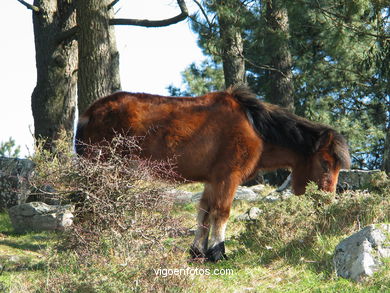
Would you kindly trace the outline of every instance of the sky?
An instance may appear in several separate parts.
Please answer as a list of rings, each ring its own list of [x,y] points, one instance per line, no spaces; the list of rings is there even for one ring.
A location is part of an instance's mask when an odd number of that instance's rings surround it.
[[[0,142],[8,141],[11,136],[21,148],[21,158],[33,153],[33,120],[31,110],[31,95],[36,83],[35,51],[31,9],[27,9],[16,0],[2,0],[2,8],[0,12],[0,32],[2,39],[0,46],[0,87],[2,91],[0,98]],[[130,26],[115,26],[118,50],[120,54],[120,69],[122,89],[127,91],[160,94],[168,94],[167,87],[171,84],[179,86],[182,80],[181,73],[191,62],[199,62],[205,58],[196,42],[197,36],[191,31],[188,21],[183,22],[163,28],[145,28]],[[175,16],[181,12],[175,0],[144,0],[140,1],[122,0],[115,7],[117,18],[163,19]],[[190,12],[197,8],[192,5],[192,1],[186,0]],[[32,4],[32,0],[25,1]]]

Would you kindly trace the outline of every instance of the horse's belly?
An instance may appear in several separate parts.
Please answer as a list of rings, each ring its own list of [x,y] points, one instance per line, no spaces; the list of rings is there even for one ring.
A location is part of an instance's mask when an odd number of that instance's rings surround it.
[[[141,147],[141,156],[145,158],[160,162],[167,162],[171,165],[174,172],[183,179],[193,181],[208,181],[210,166],[217,154],[217,146],[207,141],[213,141],[203,137],[191,137],[190,139],[177,136],[173,131],[167,135],[158,131],[145,137]]]

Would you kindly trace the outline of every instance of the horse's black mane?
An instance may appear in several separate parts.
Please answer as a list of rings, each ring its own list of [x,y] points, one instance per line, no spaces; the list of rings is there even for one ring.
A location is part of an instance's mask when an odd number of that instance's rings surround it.
[[[349,167],[349,154],[347,144],[343,136],[328,126],[313,122],[295,115],[284,108],[259,101],[254,93],[252,93],[248,87],[241,85],[230,87],[227,91],[228,94],[232,95],[235,99],[243,108],[256,131],[266,142],[292,149],[297,152],[302,154],[308,156],[316,152],[320,146],[321,137],[331,134],[333,138],[331,148],[333,153],[344,169]]]

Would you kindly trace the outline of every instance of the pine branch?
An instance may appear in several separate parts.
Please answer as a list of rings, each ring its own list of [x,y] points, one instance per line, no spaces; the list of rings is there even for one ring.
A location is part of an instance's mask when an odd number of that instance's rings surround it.
[[[332,20],[333,21],[339,21],[340,25],[347,29],[348,29],[358,34],[363,34],[365,35],[374,37],[379,39],[388,40],[390,39],[390,37],[385,34],[377,34],[366,31],[364,31],[351,25],[347,24],[346,17],[338,13],[333,12],[322,7],[317,0],[317,9],[322,12],[324,16]]]
[[[181,12],[180,14],[174,17],[162,20],[158,20],[136,19],[110,19],[109,24],[112,25],[129,25],[147,27],[162,27],[167,26],[178,23],[179,22],[187,18],[188,16],[188,10],[184,0],[177,0],[177,2],[180,8]]]
[[[16,0],[19,2],[23,5],[28,9],[30,9],[37,13],[40,12],[40,8],[37,6],[32,5],[22,0]]]
[[[205,10],[199,1],[195,0],[193,0],[198,7],[202,13],[202,14],[206,21],[210,29],[212,27],[212,23],[211,23]]]

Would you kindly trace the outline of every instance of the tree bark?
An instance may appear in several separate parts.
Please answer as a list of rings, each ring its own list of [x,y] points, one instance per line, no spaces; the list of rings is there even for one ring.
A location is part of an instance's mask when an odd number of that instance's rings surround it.
[[[390,122],[388,122],[386,130],[386,134],[384,148],[384,158],[383,169],[389,176],[390,174]],[[390,110],[388,113],[390,114]]]
[[[225,80],[225,86],[227,87],[239,83],[245,83],[245,61],[243,53],[244,48],[244,44],[242,36],[242,29],[239,21],[240,1],[236,0],[229,0],[227,1],[221,0],[216,1],[217,6],[217,16],[218,16],[222,55],[223,68]]]
[[[287,8],[283,6],[283,1],[279,0],[266,0],[266,21],[267,25],[265,39],[266,51],[269,57],[269,66],[274,70],[270,70],[268,77],[269,82],[268,91],[266,94],[266,98],[269,102],[280,105],[294,112],[293,84],[292,81],[292,60],[289,45],[289,40],[290,36],[289,31],[289,24]]]
[[[75,26],[76,22],[75,7],[71,1],[44,0],[34,0],[33,19],[36,56],[37,78],[37,83],[32,94],[31,106],[34,120],[35,138],[43,138],[47,140],[45,146],[47,149],[51,149],[53,140],[57,138],[60,131],[64,130],[69,133],[73,133],[73,129],[76,101],[76,92],[77,44],[75,40],[70,39],[59,41],[57,37],[64,32]]]
[[[79,28],[78,35],[79,56],[78,85],[78,105],[79,113],[82,114],[88,107],[92,103],[99,98],[109,94],[120,89],[119,62],[119,53],[116,47],[116,41],[113,27],[110,27],[109,21],[112,17],[112,9],[108,9],[112,1],[108,0],[84,0],[80,1],[76,1],[77,9],[77,23]]]

